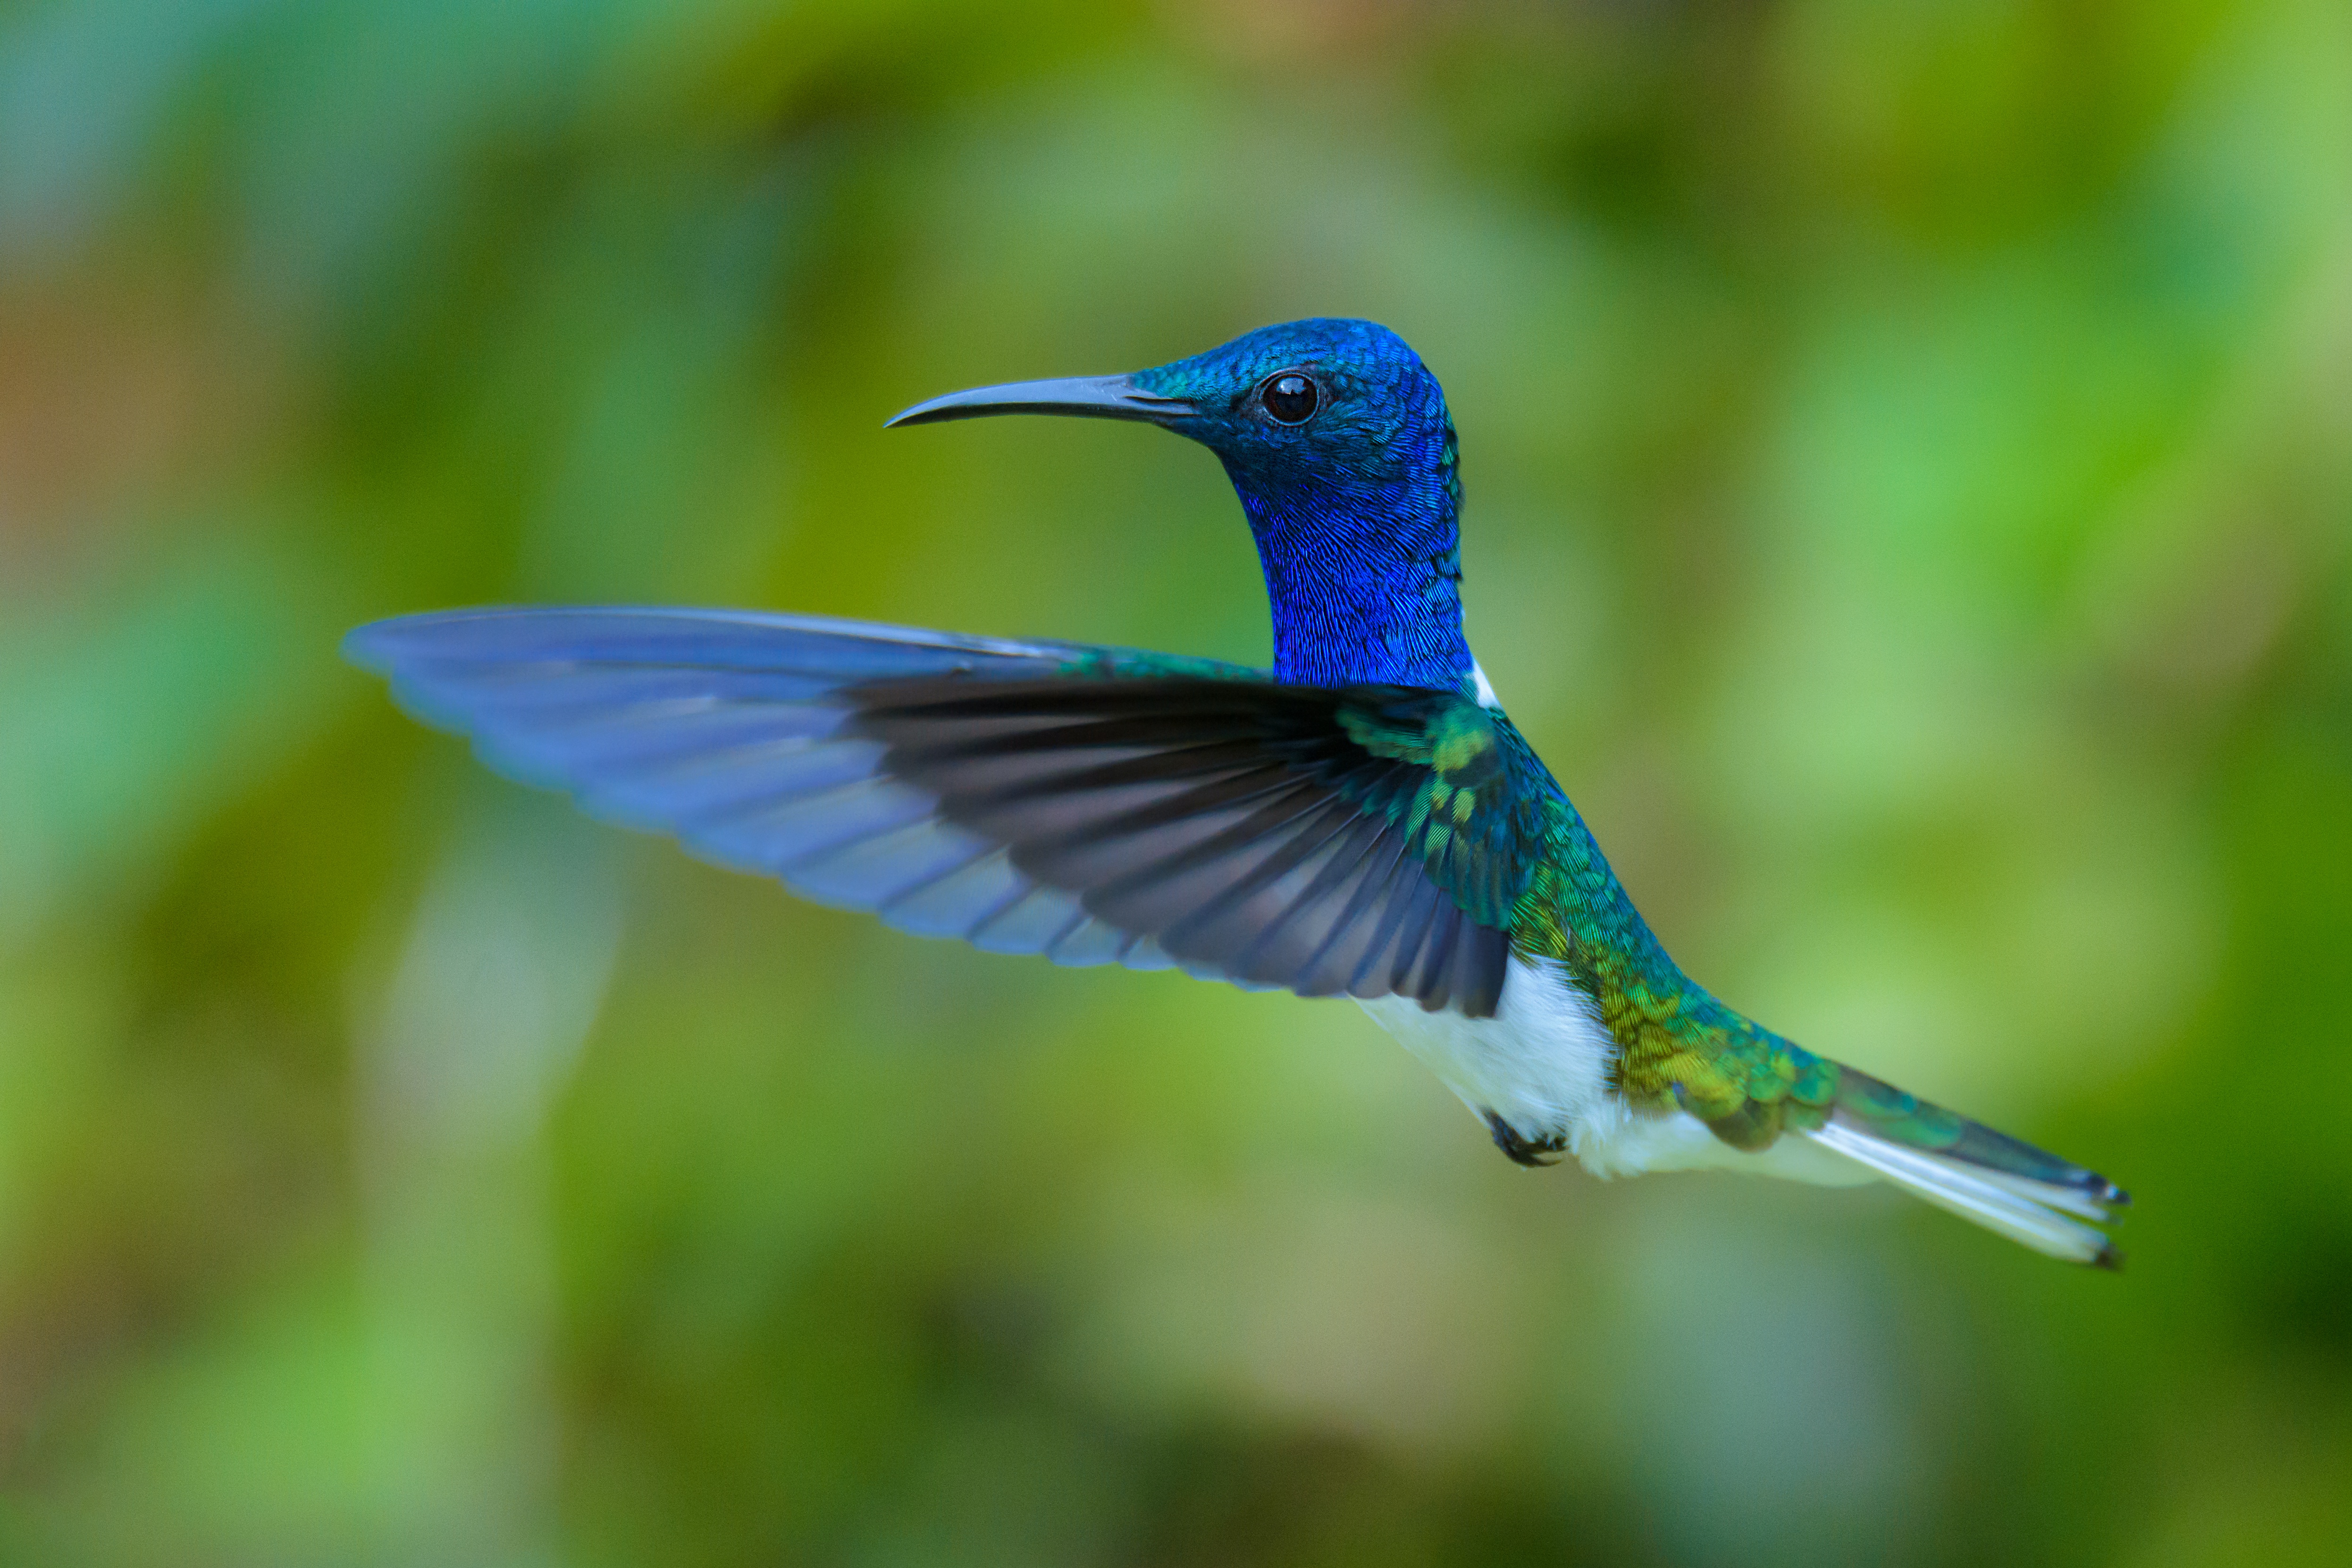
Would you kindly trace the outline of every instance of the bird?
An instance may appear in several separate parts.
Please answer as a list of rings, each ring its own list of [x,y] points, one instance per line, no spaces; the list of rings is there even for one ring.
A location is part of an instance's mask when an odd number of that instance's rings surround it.
[[[1507,716],[1465,637],[1458,438],[1439,382],[1398,334],[1365,319],[1314,319],[1261,328],[1206,352],[1133,373],[986,385],[915,403],[887,423],[896,428],[1019,413],[1141,422],[1192,439],[1222,461],[1256,546],[1272,618],[1271,667],[1077,643],[1003,639],[794,613],[691,608],[506,606],[415,613],[357,627],[343,648],[420,721],[466,736],[491,770],[565,793],[593,817],[674,836],[691,853],[915,933],[1068,964],[1162,969],[1309,998],[1351,998],[1467,1106],[1505,1156],[1532,1167],[1570,1157],[1601,1178],[1682,1169],[1744,1172],[1831,1186],[1885,1181],[2053,1258],[2113,1269],[2121,1260],[2107,1228],[2129,1197],[2105,1177],[1793,1043],[1728,1007],[1684,975],[1638,912],[1567,794]]]

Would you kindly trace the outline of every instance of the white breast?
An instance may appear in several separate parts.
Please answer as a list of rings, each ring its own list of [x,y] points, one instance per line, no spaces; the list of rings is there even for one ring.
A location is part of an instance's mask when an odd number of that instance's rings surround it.
[[[1560,1137],[1582,1158],[1586,1146],[1622,1124],[1628,1113],[1608,1082],[1616,1048],[1590,1001],[1555,961],[1512,956],[1493,1017],[1473,1019],[1451,1009],[1428,1012],[1410,998],[1391,996],[1360,1005],[1476,1113],[1497,1114],[1531,1142]]]

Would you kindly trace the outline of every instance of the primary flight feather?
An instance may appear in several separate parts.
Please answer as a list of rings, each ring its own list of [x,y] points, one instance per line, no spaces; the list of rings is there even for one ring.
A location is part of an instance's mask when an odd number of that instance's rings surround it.
[[[404,617],[358,628],[345,647],[426,722],[467,735],[489,767],[568,793],[596,816],[675,835],[696,853],[911,931],[1069,963],[1171,967],[1249,987],[1355,998],[1473,1109],[1505,1155],[1530,1166],[1565,1151],[1598,1175],[1723,1167],[1835,1186],[1883,1178],[2051,1256],[2113,1267],[2118,1257],[2101,1225],[2126,1197],[2105,1178],[1800,1048],[1719,1003],[1682,974],[1639,916],[1569,800],[1495,700],[1461,627],[1456,437],[1437,382],[1400,338],[1371,322],[1315,319],[1261,329],[1206,354],[1129,376],[1016,383],[951,394],[907,410],[893,425],[1023,412],[1145,420],[1203,443],[1224,462],[1257,543],[1274,616],[1274,668],[1064,643],[995,640],[817,617],[678,609],[493,607]]]

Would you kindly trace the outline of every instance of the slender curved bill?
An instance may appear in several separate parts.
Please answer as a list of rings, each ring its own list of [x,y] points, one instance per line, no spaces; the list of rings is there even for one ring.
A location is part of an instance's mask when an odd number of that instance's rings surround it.
[[[1157,395],[1138,386],[1127,376],[1045,380],[992,385],[952,392],[911,406],[886,422],[886,429],[991,415],[1019,413],[1055,414],[1164,423],[1192,416],[1197,411],[1190,401]]]

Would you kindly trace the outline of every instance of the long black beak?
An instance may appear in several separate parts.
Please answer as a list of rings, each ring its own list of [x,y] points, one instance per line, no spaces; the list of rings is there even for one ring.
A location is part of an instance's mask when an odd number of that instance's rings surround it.
[[[1193,415],[1196,408],[1185,400],[1160,396],[1142,390],[1124,376],[1034,381],[983,387],[953,392],[908,407],[886,423],[887,428],[1006,413],[1044,413],[1163,423]]]

